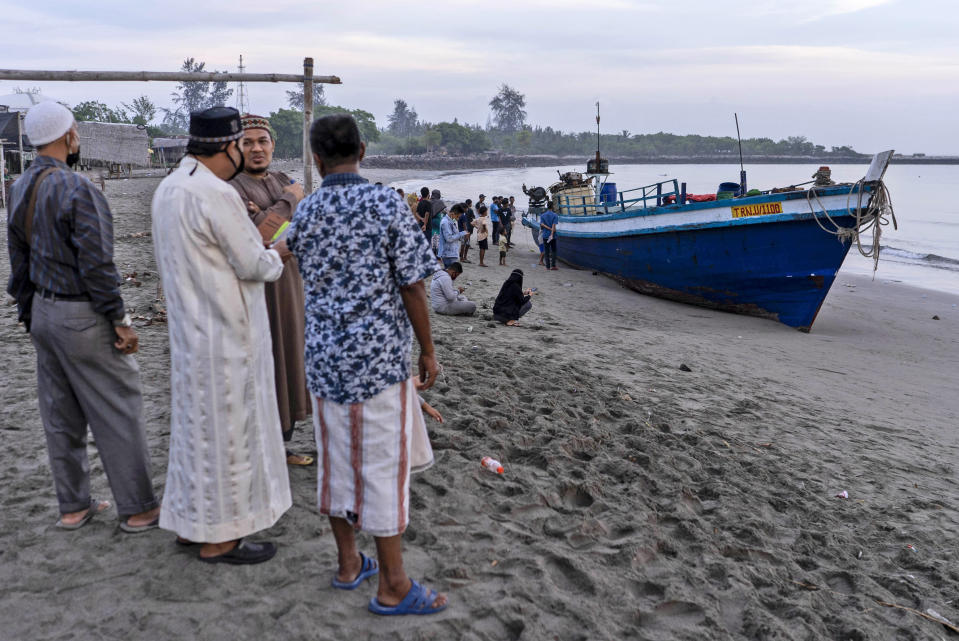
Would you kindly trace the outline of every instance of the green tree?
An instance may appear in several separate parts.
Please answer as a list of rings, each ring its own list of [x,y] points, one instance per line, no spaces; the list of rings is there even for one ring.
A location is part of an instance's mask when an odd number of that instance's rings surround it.
[[[73,108],[74,117],[78,121],[117,123],[127,122],[127,117],[122,109],[113,109],[109,107],[104,103],[97,101],[86,101],[80,103]]]
[[[303,123],[304,115],[302,111],[282,108],[270,114],[270,122],[276,133],[276,144],[274,154],[279,158],[297,158],[302,156],[303,148]],[[345,113],[351,115],[357,122],[362,139],[368,143],[379,141],[380,133],[376,126],[375,119],[372,113],[357,109],[351,110],[336,106],[321,106],[313,111],[316,118],[337,113]]]
[[[442,142],[442,133],[435,128],[428,128],[425,132],[423,137],[427,153],[435,150]]]
[[[296,90],[287,90],[286,92],[288,105],[290,109],[297,110],[302,112],[305,108],[303,87],[299,86]],[[319,106],[323,106],[327,105],[324,86],[323,84],[313,83],[313,101],[314,109]]]
[[[192,112],[215,106],[225,105],[233,94],[233,90],[229,89],[225,81],[184,81],[177,84],[177,91],[170,93],[174,105],[173,109],[163,108],[164,116],[163,123],[169,125],[172,129],[186,131],[189,126],[189,119]],[[187,58],[181,67],[181,71],[188,72],[205,72],[205,62],[198,62],[193,58]]]
[[[489,104],[492,111],[496,128],[507,133],[512,133],[523,129],[527,113],[524,109],[526,105],[525,96],[506,84],[502,84],[498,93],[491,100]]]
[[[402,99],[396,99],[394,102],[394,108],[393,112],[388,118],[388,130],[397,137],[409,137],[414,133],[418,119],[418,113]]]
[[[314,109],[314,117],[317,118],[328,115],[339,113],[343,113],[351,115],[356,121],[359,128],[362,140],[367,143],[375,142],[379,140],[380,132],[376,125],[375,118],[372,113],[359,109],[352,110],[339,106],[330,106],[326,105]]]
[[[532,133],[529,129],[525,129],[516,133],[515,138],[517,144],[524,152],[528,152],[532,138]]]
[[[130,104],[122,103],[123,108],[132,115],[130,119],[133,124],[148,125],[156,116],[157,112],[157,108],[153,102],[145,95],[141,96],[132,100]]]
[[[293,159],[302,157],[303,141],[303,111],[288,109],[279,109],[278,111],[270,114],[270,123],[276,134],[276,138],[274,154],[277,158]]]

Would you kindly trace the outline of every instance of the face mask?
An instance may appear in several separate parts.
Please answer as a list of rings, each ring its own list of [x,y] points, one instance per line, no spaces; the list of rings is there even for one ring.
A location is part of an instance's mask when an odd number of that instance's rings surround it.
[[[68,153],[65,161],[68,166],[72,168],[76,166],[80,159],[80,148],[78,143],[76,151]]]
[[[240,159],[238,166],[229,152],[229,148],[227,151],[227,156],[235,169],[234,173],[227,181],[231,180],[243,172],[245,165],[245,158],[240,148],[238,143],[234,145],[239,153]]]

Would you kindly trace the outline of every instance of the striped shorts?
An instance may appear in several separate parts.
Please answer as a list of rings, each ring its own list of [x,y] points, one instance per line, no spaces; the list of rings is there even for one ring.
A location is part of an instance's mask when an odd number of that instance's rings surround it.
[[[409,521],[409,473],[420,471],[432,465],[433,459],[423,416],[411,379],[394,385],[362,403],[340,404],[313,397],[313,418],[318,456],[318,507],[322,514],[346,519],[358,529],[375,536],[386,537],[403,533]]]

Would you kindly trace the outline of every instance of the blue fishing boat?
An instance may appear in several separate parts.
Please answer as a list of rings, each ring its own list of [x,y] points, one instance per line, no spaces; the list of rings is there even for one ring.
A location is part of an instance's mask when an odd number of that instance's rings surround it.
[[[745,171],[739,183],[723,183],[714,199],[691,196],[678,180],[669,180],[620,192],[608,180],[608,164],[598,155],[589,162],[585,176],[571,171],[549,189],[559,220],[557,227],[557,256],[569,265],[606,274],[641,293],[717,309],[773,319],[808,333],[850,247],[856,244],[865,255],[878,259],[880,229],[893,213],[882,178],[893,151],[876,154],[865,177],[856,183],[837,185],[817,171],[817,184],[807,189],[792,186],[782,190],[745,192]],[[545,210],[541,188],[534,188],[537,197],[522,221],[536,233],[540,213]],[[870,230],[874,237],[864,246],[859,235]],[[588,183],[592,191],[583,193],[583,185]]]

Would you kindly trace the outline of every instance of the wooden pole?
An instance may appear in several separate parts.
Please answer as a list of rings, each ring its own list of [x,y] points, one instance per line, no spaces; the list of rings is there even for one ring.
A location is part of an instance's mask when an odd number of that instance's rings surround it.
[[[303,89],[304,105],[303,140],[304,184],[304,193],[309,195],[312,191],[313,173],[313,163],[310,145],[310,129],[313,117],[313,58],[308,57],[304,59]]]
[[[9,209],[6,198],[5,185],[5,161],[3,145],[3,141],[0,139],[0,202],[2,202],[3,206]]]
[[[23,138],[22,129],[22,120],[23,116],[22,112],[17,112],[17,139],[19,155],[20,174],[22,175],[24,172],[23,144],[22,140]]]
[[[190,81],[218,82],[222,81],[265,82],[304,82],[304,76],[295,74],[274,74],[223,72],[168,72],[130,71],[57,71],[0,69],[0,80],[61,81]],[[329,84],[342,84],[338,76],[314,76],[311,82]]]

